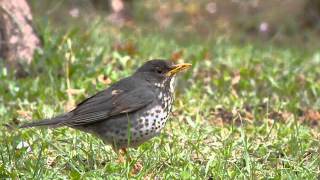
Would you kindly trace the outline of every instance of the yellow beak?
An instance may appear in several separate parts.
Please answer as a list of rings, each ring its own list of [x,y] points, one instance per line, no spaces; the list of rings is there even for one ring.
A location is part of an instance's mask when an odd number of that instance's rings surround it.
[[[178,64],[173,66],[173,69],[167,72],[166,75],[166,76],[170,76],[175,75],[175,74],[184,70],[187,69],[192,66],[192,64],[186,63],[181,63],[183,64]]]

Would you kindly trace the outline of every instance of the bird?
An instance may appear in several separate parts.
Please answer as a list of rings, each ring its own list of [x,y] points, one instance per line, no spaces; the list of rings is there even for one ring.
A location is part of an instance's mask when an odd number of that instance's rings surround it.
[[[128,148],[135,148],[159,134],[164,127],[171,111],[174,98],[176,79],[176,75],[180,72],[188,68],[192,65],[188,63],[175,64],[169,60],[155,59],[147,61],[141,66],[130,76],[116,82],[109,87],[84,100],[69,112],[61,114],[55,117],[23,124],[20,128],[43,127],[50,127],[55,128],[65,126],[95,135],[105,143],[111,145],[114,151],[119,152],[126,153]]]

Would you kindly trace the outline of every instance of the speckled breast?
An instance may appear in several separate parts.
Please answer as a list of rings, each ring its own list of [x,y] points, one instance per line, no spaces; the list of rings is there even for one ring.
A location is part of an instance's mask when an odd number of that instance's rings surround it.
[[[142,109],[137,112],[130,114],[126,117],[120,117],[112,119],[106,121],[107,125],[100,125],[100,127],[108,127],[107,129],[103,128],[100,134],[98,134],[105,142],[113,145],[113,147],[117,149],[129,147],[136,147],[141,144],[155,136],[159,135],[165,124],[171,110],[172,105],[173,101],[173,91],[169,90],[170,89],[159,88],[157,93],[157,99],[152,103],[146,107]]]
[[[161,94],[165,97],[160,97],[160,92],[159,94],[158,101],[156,101],[151,104],[144,109],[137,113],[133,116],[128,116],[128,118],[124,118],[114,119],[107,121],[108,125],[106,126],[102,125],[99,127],[108,127],[108,129],[102,129],[103,133],[98,134],[105,142],[113,145],[117,149],[129,147],[135,147],[156,136],[159,135],[165,124],[171,110],[173,99],[171,94]],[[127,121],[127,123],[120,122],[122,121]]]

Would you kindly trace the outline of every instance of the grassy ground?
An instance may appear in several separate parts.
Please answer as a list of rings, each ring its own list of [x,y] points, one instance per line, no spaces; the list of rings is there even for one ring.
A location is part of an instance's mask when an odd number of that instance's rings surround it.
[[[174,39],[155,34],[145,34],[138,31],[124,33],[112,28],[106,30],[96,24],[93,29],[83,32],[76,29],[60,34],[43,27],[39,33],[43,36],[43,50],[38,52],[31,66],[27,68],[29,75],[24,78],[16,78],[4,69],[0,69],[0,111],[1,123],[5,125],[0,127],[0,177],[17,179],[82,178],[95,178],[102,179],[108,177],[119,179],[126,177],[139,178],[192,179],[248,179],[272,178],[277,179],[318,179],[320,172],[319,114],[320,102],[320,51],[306,51],[302,49],[278,48],[272,45],[236,44],[223,37],[182,43]],[[93,136],[67,128],[51,129],[16,129],[17,124],[29,121],[53,116],[72,108],[76,103],[102,89],[111,83],[129,75],[145,60],[158,57],[193,63],[193,67],[179,78],[175,104],[172,115],[162,134],[139,147],[128,151],[133,161],[122,164],[117,162],[117,156],[112,149]],[[142,170],[135,174],[131,173],[133,166],[137,161],[144,165]]]

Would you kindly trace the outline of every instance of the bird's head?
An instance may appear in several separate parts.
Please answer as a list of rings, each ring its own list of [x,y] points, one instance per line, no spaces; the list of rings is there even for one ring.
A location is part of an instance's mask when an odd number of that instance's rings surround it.
[[[139,68],[137,69],[136,74],[141,74],[143,78],[148,81],[153,83],[154,85],[159,86],[165,86],[166,83],[175,83],[172,81],[174,81],[176,74],[190,67],[192,65],[188,63],[176,64],[166,60],[150,60],[145,63]]]

